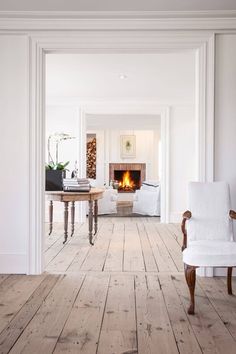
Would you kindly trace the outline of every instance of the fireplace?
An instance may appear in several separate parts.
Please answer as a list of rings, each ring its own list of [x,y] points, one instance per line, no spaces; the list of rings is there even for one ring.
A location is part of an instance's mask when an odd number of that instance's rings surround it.
[[[119,186],[118,187],[118,192],[135,192],[135,190],[140,189],[141,184],[140,183],[140,176],[141,172],[140,171],[130,170],[115,170],[114,173],[114,178],[117,182],[118,181]]]
[[[123,193],[132,193],[136,191],[138,189],[140,189],[142,183],[146,176],[146,164],[140,163],[132,163],[134,164],[126,163],[110,163],[109,168],[109,177],[110,181],[113,180],[118,182],[118,192]]]

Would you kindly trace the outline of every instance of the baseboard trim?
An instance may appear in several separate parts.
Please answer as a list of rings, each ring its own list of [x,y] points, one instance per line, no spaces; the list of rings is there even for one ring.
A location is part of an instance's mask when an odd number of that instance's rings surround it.
[[[27,255],[25,254],[1,253],[0,254],[0,273],[3,274],[27,274]]]
[[[227,276],[227,268],[214,268],[214,276]],[[234,267],[233,270],[232,276],[236,276],[236,270]]]

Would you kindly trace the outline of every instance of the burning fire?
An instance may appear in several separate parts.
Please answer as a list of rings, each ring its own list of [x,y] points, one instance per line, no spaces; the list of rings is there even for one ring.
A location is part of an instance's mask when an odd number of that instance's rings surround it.
[[[131,188],[135,187],[135,183],[134,182],[131,178],[130,173],[131,172],[128,171],[124,172],[124,173],[122,177],[122,181],[119,182],[119,188],[128,189],[133,189]]]

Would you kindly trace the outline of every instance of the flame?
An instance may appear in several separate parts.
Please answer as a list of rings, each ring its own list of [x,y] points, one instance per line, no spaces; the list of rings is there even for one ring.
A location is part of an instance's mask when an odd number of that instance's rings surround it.
[[[119,182],[119,187],[126,189],[129,188],[133,188],[135,185],[134,181],[131,178],[130,173],[131,172],[128,171],[124,172],[124,173],[122,177],[122,181]]]

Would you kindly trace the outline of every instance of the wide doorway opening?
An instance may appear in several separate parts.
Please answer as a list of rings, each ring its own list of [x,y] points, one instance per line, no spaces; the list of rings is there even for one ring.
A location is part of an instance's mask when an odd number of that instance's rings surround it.
[[[194,51],[183,51],[174,53],[146,54],[46,54],[46,102],[45,161],[50,174],[60,174],[59,179],[75,177],[89,180],[91,188],[104,188],[104,198],[98,202],[98,232],[94,239],[95,244],[100,245],[99,237],[105,233],[109,234],[102,253],[105,257],[109,254],[110,246],[114,236],[112,230],[125,229],[125,224],[136,223],[135,234],[140,236],[132,245],[128,240],[125,231],[120,242],[122,250],[119,257],[124,259],[125,247],[140,247],[140,254],[144,254],[140,237],[142,233],[137,225],[144,222],[159,223],[163,217],[163,221],[178,222],[186,201],[186,181],[197,179],[197,158],[196,139],[197,129],[195,111],[195,64],[196,56]],[[86,269],[86,265],[96,248],[88,243],[88,212],[87,202],[81,201],[75,204],[74,213],[69,203],[67,210],[61,201],[52,201],[46,192],[45,213],[46,224],[45,241],[45,268],[50,271],[68,271],[76,261],[76,269]],[[63,255],[69,248],[71,253],[68,261],[62,261]],[[105,258],[95,269],[107,269]],[[67,215],[68,236],[65,243],[65,215]],[[183,164],[182,155],[188,153]],[[127,269],[122,262],[121,270]],[[58,191],[63,190],[63,183]]]

